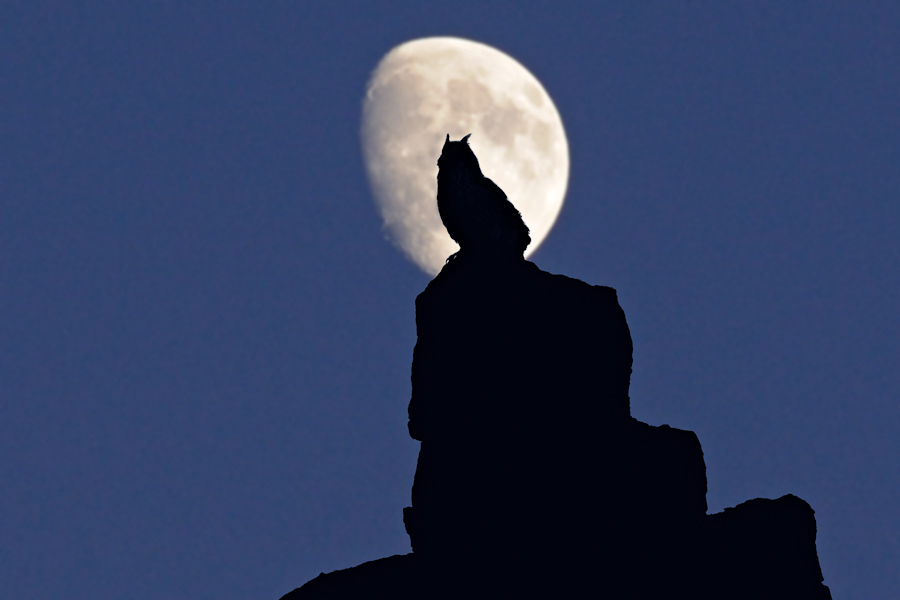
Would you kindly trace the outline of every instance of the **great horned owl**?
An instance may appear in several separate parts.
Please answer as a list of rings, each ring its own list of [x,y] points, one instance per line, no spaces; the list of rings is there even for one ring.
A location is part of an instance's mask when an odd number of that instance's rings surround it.
[[[528,229],[519,212],[507,199],[506,195],[493,181],[482,174],[478,161],[467,141],[470,134],[455,142],[450,141],[448,133],[439,161],[437,203],[441,219],[449,234],[461,246],[461,252],[500,257],[521,257],[531,240]]]

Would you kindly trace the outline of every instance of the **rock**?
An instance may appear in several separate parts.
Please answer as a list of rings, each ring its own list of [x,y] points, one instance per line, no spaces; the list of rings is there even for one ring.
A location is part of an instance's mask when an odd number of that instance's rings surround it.
[[[802,598],[831,600],[830,590],[822,584],[823,578],[816,552],[816,524],[813,509],[804,500],[789,494],[775,500],[757,498],[709,516],[705,524],[705,545],[710,566],[705,577],[711,590],[728,590],[727,597],[736,599],[767,598]]]
[[[415,552],[473,555],[484,552],[494,557],[500,547],[517,548],[521,554],[559,537],[570,514],[580,521],[597,488],[596,457],[613,451],[603,439],[630,420],[627,390],[631,371],[631,339],[614,290],[544,273],[525,260],[498,268],[486,268],[461,256],[448,264],[416,301],[418,339],[413,358],[409,434],[423,442],[413,490],[413,507],[404,514]],[[536,515],[559,513],[551,522],[543,523]]]
[[[296,600],[316,598],[385,598],[398,599],[418,597],[420,583],[419,578],[420,570],[417,559],[413,554],[398,555],[367,562],[352,568],[321,574],[304,585],[283,596],[281,600]]]
[[[460,251],[416,300],[417,341],[413,356],[409,432],[421,445],[410,506],[402,512],[414,552],[319,576],[284,598],[292,599],[376,597],[419,598],[600,595],[621,598],[667,597],[829,599],[816,556],[814,514],[806,503],[792,495],[775,500],[755,499],[716,515],[707,515],[705,462],[699,440],[693,432],[642,423],[631,417],[628,393],[632,362],[632,341],[615,290],[548,273],[523,260],[477,261]]]

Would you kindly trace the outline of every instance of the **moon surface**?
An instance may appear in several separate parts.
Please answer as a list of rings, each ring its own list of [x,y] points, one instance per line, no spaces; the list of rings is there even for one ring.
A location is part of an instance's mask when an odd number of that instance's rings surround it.
[[[532,254],[549,233],[562,207],[569,175],[569,150],[561,119],[547,91],[527,69],[505,53],[484,44],[452,37],[434,37],[414,40],[395,47],[380,61],[369,81],[363,106],[361,137],[364,161],[387,236],[414,262],[432,276],[438,273],[449,255],[460,249],[444,228],[437,209],[437,162],[447,133],[453,141],[471,133],[470,145],[478,158],[483,173],[503,189],[530,229],[532,241],[524,256]]]

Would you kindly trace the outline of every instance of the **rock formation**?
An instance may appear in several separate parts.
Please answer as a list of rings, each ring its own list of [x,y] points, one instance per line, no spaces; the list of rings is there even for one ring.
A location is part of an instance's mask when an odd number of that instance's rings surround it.
[[[693,432],[642,423],[631,417],[628,393],[632,361],[632,341],[615,290],[548,273],[523,260],[486,262],[460,252],[416,299],[417,342],[413,356],[409,432],[421,445],[410,506],[402,511],[413,552],[322,575],[284,596],[283,600],[331,598],[569,597],[735,599],[831,599],[817,562],[814,513],[807,503],[791,495],[775,500],[756,499],[713,515],[707,515],[705,466],[701,445]]]

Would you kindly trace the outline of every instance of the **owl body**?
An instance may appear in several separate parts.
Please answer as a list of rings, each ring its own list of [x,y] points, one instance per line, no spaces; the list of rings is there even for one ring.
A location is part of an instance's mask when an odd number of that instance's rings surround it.
[[[528,229],[519,212],[509,201],[503,191],[491,180],[482,174],[478,161],[467,142],[468,135],[458,142],[451,142],[448,135],[438,162],[439,169],[437,203],[440,216],[451,238],[459,244],[462,252],[495,257],[521,257],[531,240]]]

